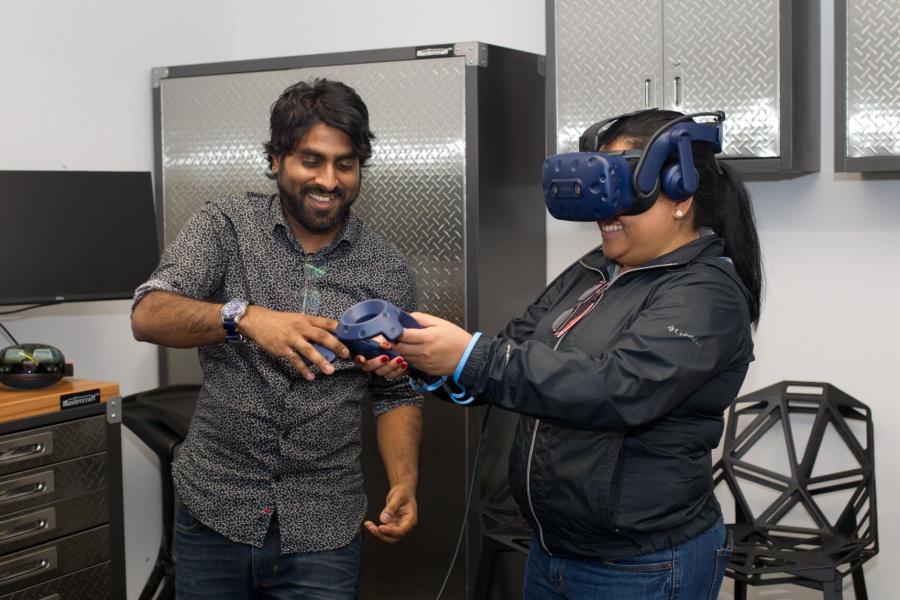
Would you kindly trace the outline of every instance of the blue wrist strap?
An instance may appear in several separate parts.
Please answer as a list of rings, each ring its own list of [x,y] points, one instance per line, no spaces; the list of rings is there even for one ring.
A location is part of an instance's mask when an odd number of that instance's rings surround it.
[[[443,385],[445,391],[455,404],[464,406],[473,402],[475,398],[463,387],[458,384],[455,384],[458,390],[453,390],[449,381],[445,381]]]
[[[433,381],[428,382],[410,375],[408,378],[409,385],[416,391],[420,393],[431,392],[441,387],[445,382],[447,378],[446,376],[439,377]]]
[[[481,332],[474,333],[461,358],[457,365],[452,378],[454,383],[461,387],[459,382],[459,378],[461,375],[465,365],[478,339],[482,336]]]

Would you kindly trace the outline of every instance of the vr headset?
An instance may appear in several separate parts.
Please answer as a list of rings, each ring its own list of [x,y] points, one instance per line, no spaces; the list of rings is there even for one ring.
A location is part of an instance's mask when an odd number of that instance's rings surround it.
[[[725,116],[723,112],[704,112],[685,115],[668,122],[653,134],[643,150],[630,150],[612,153],[600,151],[601,147],[615,139],[623,123],[634,116],[657,110],[649,109],[617,116],[591,125],[579,139],[579,152],[552,155],[546,159],[543,168],[543,190],[548,211],[557,219],[572,221],[593,221],[604,220],[620,215],[640,214],[652,206],[660,191],[673,200],[685,200],[695,193],[699,184],[699,177],[692,158],[692,142],[712,143],[716,154],[722,151],[722,126]],[[695,123],[689,119],[702,116],[714,116],[713,122]],[[665,165],[676,152],[678,160],[673,164]]]

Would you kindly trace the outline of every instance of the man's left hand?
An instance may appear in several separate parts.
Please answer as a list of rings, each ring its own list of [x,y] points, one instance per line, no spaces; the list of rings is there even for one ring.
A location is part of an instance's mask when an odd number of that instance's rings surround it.
[[[396,543],[410,531],[417,524],[417,504],[415,496],[415,491],[408,486],[402,485],[396,485],[387,494],[386,505],[379,518],[381,524],[377,525],[371,521],[365,521],[364,526],[372,536],[386,543]]]

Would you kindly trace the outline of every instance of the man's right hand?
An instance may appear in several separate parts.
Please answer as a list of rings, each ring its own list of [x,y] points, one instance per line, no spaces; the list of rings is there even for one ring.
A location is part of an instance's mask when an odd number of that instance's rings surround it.
[[[288,361],[308,380],[312,380],[316,377],[303,360],[304,356],[324,374],[329,375],[334,372],[334,366],[314,348],[313,343],[317,343],[334,351],[336,355],[342,358],[349,358],[349,351],[333,334],[338,326],[336,320],[299,313],[283,312],[276,311],[252,304],[239,322],[238,329],[241,333],[249,337],[265,351],[273,356]]]

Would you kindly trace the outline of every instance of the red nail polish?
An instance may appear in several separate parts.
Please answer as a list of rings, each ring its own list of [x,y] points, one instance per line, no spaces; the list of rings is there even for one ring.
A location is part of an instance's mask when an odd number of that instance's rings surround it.
[[[404,363],[401,365],[402,369],[406,370],[408,368],[408,364],[406,363]]]
[[[388,362],[389,358],[386,356],[382,356],[381,358],[381,362],[384,363]]]
[[[402,357],[399,357],[396,359],[396,363],[399,364],[403,364],[404,361],[403,361]]]

